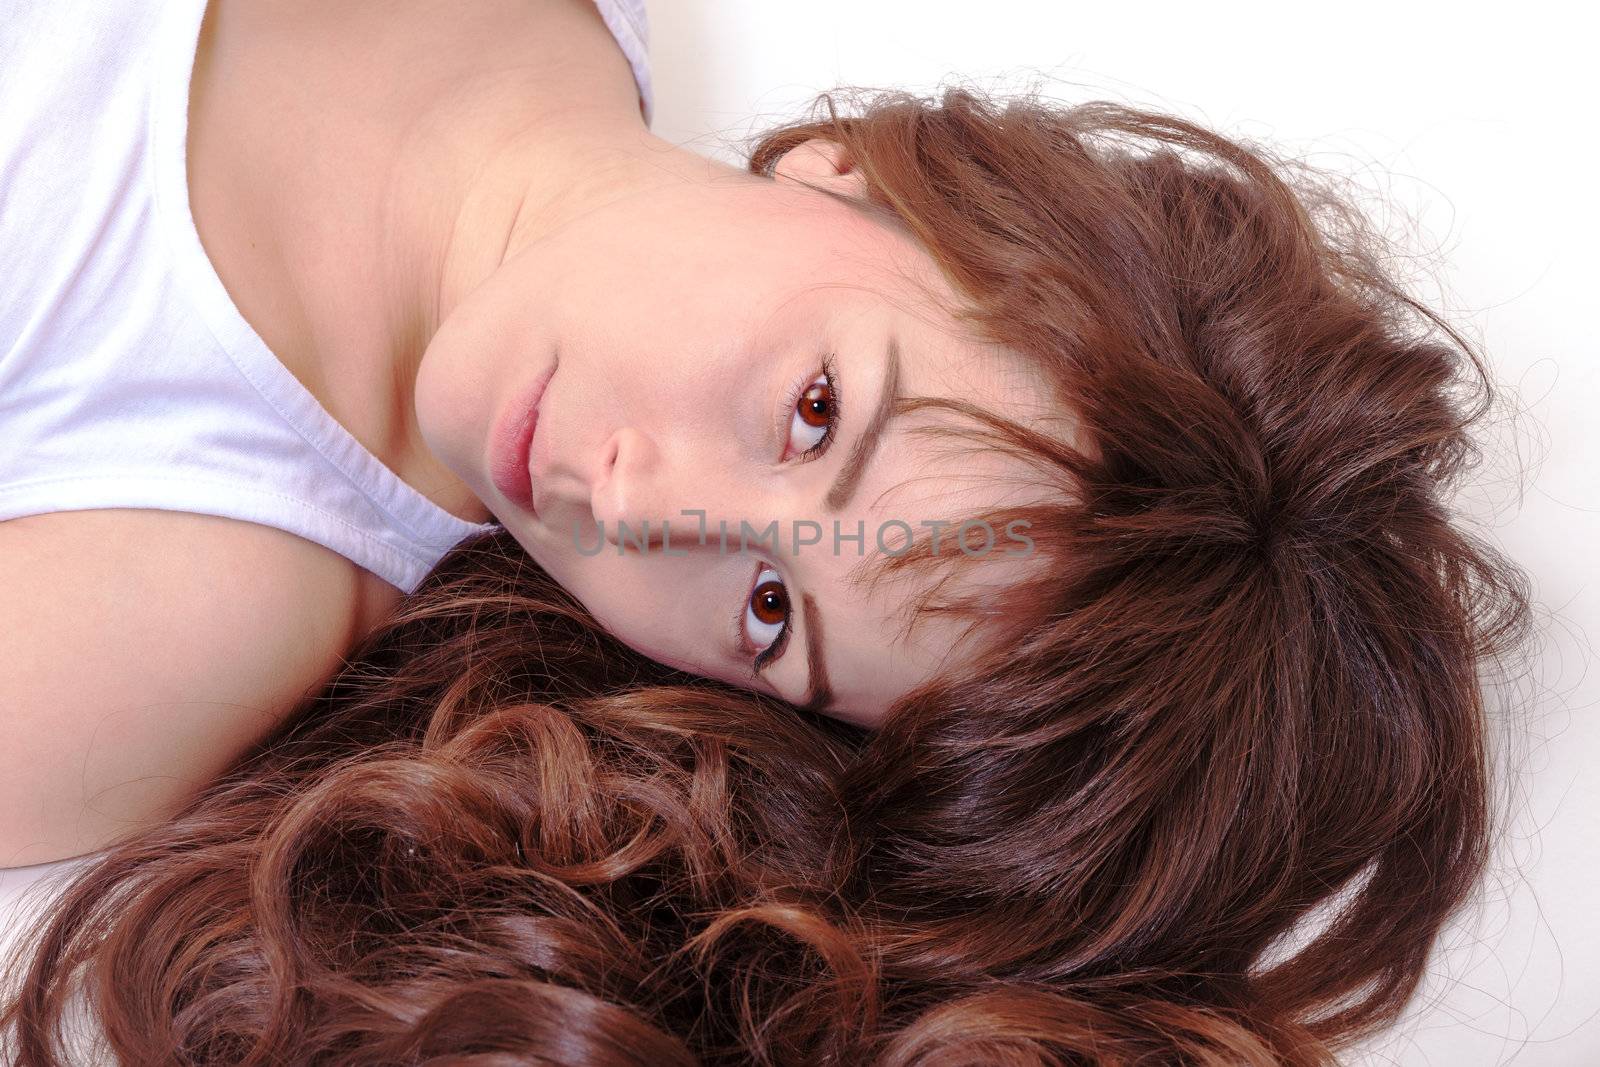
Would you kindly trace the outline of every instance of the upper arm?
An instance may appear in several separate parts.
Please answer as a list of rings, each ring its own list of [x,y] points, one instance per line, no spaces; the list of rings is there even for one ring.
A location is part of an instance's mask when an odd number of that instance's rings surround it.
[[[355,599],[354,565],[285,531],[206,515],[134,509],[59,512],[0,523],[0,867],[42,862],[97,850],[124,832],[163,819],[281,719],[306,693],[326,682],[349,646]]]

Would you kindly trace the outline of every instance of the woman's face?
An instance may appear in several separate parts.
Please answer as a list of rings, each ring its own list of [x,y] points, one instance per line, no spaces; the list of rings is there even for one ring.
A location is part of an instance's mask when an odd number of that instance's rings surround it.
[[[776,181],[731,170],[714,181],[666,180],[612,201],[517,252],[449,314],[427,349],[417,380],[416,414],[430,448],[471,487],[535,560],[623,643],[671,667],[765,692],[866,726],[876,725],[896,699],[958,659],[966,644],[944,619],[902,627],[912,588],[901,581],[851,583],[852,567],[946,521],[1028,498],[1022,463],[906,433],[926,415],[882,419],[889,394],[953,397],[1026,421],[1047,414],[1041,382],[1013,354],[968,339],[947,310],[958,298],[926,253],[900,232],[790,178],[853,194],[858,176],[836,171],[837,154],[813,141],[785,155]],[[532,509],[512,501],[493,481],[499,429],[514,422],[531,386],[548,374],[531,447]],[[958,588],[1014,581],[1032,550],[1024,529],[970,529]],[[941,554],[959,555],[953,526],[941,531]]]

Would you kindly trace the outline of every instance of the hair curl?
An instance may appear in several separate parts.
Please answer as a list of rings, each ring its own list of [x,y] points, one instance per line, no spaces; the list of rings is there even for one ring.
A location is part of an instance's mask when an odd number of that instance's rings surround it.
[[[72,991],[82,990],[109,1046],[124,1063],[952,1065],[956,1064],[1330,1064],[1337,1049],[1393,1021],[1421,980],[1430,948],[1486,867],[1494,815],[1480,665],[1522,644],[1530,617],[1526,575],[1450,515],[1448,492],[1479,455],[1467,432],[1494,395],[1479,353],[1388,275],[1385,242],[1314,173],[1181,119],[1098,100],[1067,107],[949,88],[938,99],[880,91],[847,117],[833,106],[758,138],[748,169],[769,177],[782,153],[814,136],[838,141],[867,178],[868,210],[915,236],[972,304],[959,312],[980,333],[1035,360],[1086,433],[1083,449],[956,403],[972,424],[938,430],[1029,459],[1047,493],[1020,513],[1050,566],[982,602],[922,608],[972,611],[1007,630],[997,646],[903,699],[874,733],[648,662],[609,637],[502,532],[460,545],[350,658],[339,675],[168,824],[125,838],[77,877],[42,922],[5,1015],[20,1064],[59,1064]],[[884,573],[931,565],[915,552],[876,561]]]

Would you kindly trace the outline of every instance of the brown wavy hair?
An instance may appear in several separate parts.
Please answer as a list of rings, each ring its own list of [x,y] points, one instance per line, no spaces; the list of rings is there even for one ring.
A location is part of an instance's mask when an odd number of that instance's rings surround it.
[[[1527,576],[1450,512],[1451,489],[1481,456],[1468,431],[1496,395],[1479,352],[1391,277],[1391,247],[1325,176],[1182,119],[1101,100],[1069,106],[948,87],[935,97],[881,91],[764,133],[748,156],[758,176],[810,136],[835,139],[867,177],[867,210],[916,236],[971,304],[959,312],[976,330],[1038,362],[1087,433],[1082,449],[974,409],[939,432],[1030,459],[1043,492],[1023,514],[1047,568],[985,602],[937,604],[1006,627],[997,647],[903,699],[874,733],[656,665],[611,639],[502,532],[461,544],[288,720],[168,823],[122,840],[76,878],[38,927],[4,1015],[21,1065],[62,1063],[72,995],[82,995],[123,1063],[592,1065],[1331,1064],[1338,1049],[1393,1022],[1420,982],[1433,943],[1485,872],[1496,825],[1483,666],[1523,644],[1530,616]],[[932,565],[915,552],[874,561],[875,576]]]

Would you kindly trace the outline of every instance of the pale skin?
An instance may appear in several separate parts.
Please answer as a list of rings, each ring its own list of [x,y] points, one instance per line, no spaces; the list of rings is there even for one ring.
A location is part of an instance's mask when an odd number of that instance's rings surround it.
[[[273,8],[271,19],[347,58],[316,143],[316,165],[259,190],[257,225],[276,251],[273,293],[290,327],[270,342],[287,363],[316,378],[332,412],[359,412],[385,463],[460,517],[498,522],[611,633],[652,659],[873,727],[899,697],[972,651],[955,623],[938,620],[901,632],[911,588],[893,583],[872,590],[848,580],[883,522],[959,519],[997,503],[1027,500],[1028,471],[1016,461],[968,450],[950,455],[907,431],[915,419],[888,420],[871,455],[830,495],[861,446],[891,373],[899,394],[955,397],[1048,429],[1045,385],[1020,357],[974,338],[950,313],[962,300],[917,242],[807,185],[864,198],[863,176],[834,142],[816,139],[788,152],[770,180],[677,146],[644,127],[630,69],[588,0],[511,1],[414,7],[383,22],[370,4]],[[532,382],[553,368],[531,453],[535,508],[515,504],[490,480],[494,429]],[[996,549],[964,568],[964,582],[1005,584],[1026,565],[1001,550],[1021,547],[996,528]],[[620,521],[659,532],[661,518],[674,518],[671,549],[616,550]],[[716,529],[763,528],[777,520],[778,541],[721,544]],[[795,547],[793,520],[817,521],[826,533],[818,545]],[[713,536],[700,545],[685,510],[703,511]],[[784,401],[813,385],[809,415]],[[833,524],[866,540],[833,545]],[[751,664],[766,649],[780,650],[757,676]]]
[[[929,621],[900,638],[913,587],[848,582],[883,518],[913,523],[964,516],[1027,493],[1030,473],[985,454],[938,455],[900,419],[889,423],[849,494],[833,492],[879,406],[893,340],[898,393],[957,397],[1028,422],[1044,419],[1043,388],[1026,362],[966,334],[947,310],[961,301],[923,250],[901,233],[806,185],[860,197],[863,177],[835,145],[822,139],[790,150],[769,180],[660,139],[643,125],[630,68],[589,0],[341,0],[209,0],[196,55],[186,158],[194,223],[213,266],[250,327],[339,423],[404,481],[459,518],[498,521],[614,635],[649,657],[872,728],[902,694],[940,671],[960,671],[970,650],[950,623]],[[402,591],[330,550],[268,525],[155,509],[94,509],[14,518],[0,532],[9,617],[28,620],[22,651],[0,675],[8,741],[0,775],[0,867],[76,856],[171,814],[339,669],[342,656],[392,609]],[[671,518],[683,509],[703,510],[710,527],[779,524],[779,542],[726,552],[673,530],[674,556],[658,550],[583,555],[596,523]],[[490,434],[532,382],[554,366],[534,445],[537,515],[500,494],[490,477]],[[826,404],[839,415],[826,450],[801,460],[822,434],[785,401],[822,372],[831,355]],[[865,545],[791,547],[795,519],[867,532]],[[1019,568],[1000,547],[961,569],[966,582],[1006,584]],[[92,648],[94,671],[54,655],[62,647]],[[784,651],[752,678],[761,648]]]

